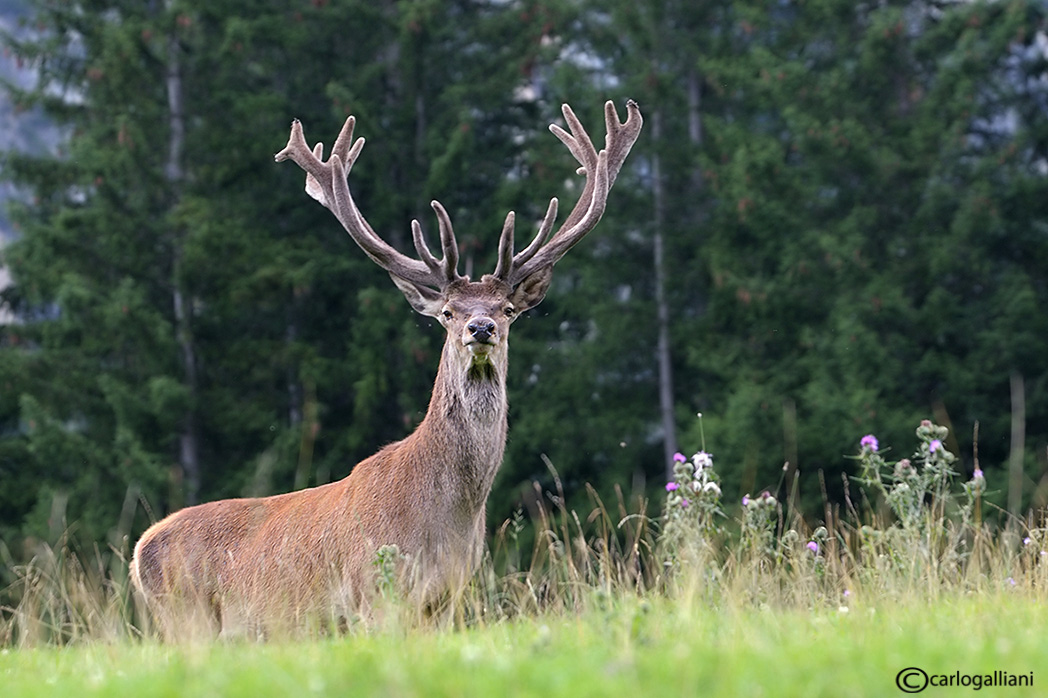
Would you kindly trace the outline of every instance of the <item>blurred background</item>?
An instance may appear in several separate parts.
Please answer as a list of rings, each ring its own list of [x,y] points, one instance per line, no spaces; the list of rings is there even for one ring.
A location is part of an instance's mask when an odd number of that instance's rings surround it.
[[[748,493],[797,491],[799,504],[813,520],[844,500],[862,435],[875,434],[890,461],[909,456],[921,418],[947,426],[963,477],[982,467],[995,505],[1016,514],[1044,507],[1048,494],[1048,3],[1041,1],[667,0],[0,0],[4,48],[0,63],[0,197],[0,553],[14,561],[64,536],[124,549],[149,523],[184,505],[226,497],[264,495],[339,480],[361,459],[411,431],[425,413],[444,332],[414,311],[324,209],[306,196],[298,167],[273,162],[294,117],[303,120],[307,140],[331,143],[348,113],[368,143],[349,179],[357,203],[381,236],[408,252],[412,217],[434,237],[431,198],[450,211],[469,274],[491,272],[503,216],[514,209],[523,240],[556,195],[567,212],[581,189],[571,155],[547,129],[568,101],[600,146],[603,102],[638,100],[647,123],[613,190],[603,223],[560,262],[547,300],[515,325],[511,345],[509,444],[488,508],[492,526],[530,508],[559,472],[569,500],[585,504],[587,482],[607,502],[656,515],[674,452],[711,451],[729,503]]]

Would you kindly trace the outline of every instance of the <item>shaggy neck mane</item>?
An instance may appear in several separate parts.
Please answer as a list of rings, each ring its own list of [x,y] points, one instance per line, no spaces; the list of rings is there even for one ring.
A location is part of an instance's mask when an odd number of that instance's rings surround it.
[[[419,451],[418,458],[430,461],[443,476],[458,481],[457,487],[471,491],[469,498],[483,502],[489,492],[504,453],[507,431],[507,399],[505,385],[506,368],[505,345],[487,361],[475,362],[462,356],[449,342],[445,344],[427,414],[405,446]]]

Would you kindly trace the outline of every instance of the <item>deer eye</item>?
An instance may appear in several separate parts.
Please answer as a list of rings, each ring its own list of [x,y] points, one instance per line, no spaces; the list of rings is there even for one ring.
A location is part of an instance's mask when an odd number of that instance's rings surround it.
[[[442,313],[444,318],[449,320],[452,319],[453,315],[451,311],[447,309],[446,309]]]
[[[504,314],[508,317],[513,317],[516,313],[516,309],[512,306],[508,306],[504,308]]]

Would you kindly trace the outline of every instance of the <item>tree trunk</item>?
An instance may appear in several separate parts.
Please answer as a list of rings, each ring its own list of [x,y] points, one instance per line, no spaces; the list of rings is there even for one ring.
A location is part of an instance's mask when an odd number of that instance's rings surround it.
[[[656,110],[652,116],[652,138],[655,144],[652,165],[654,212],[653,244],[657,331],[657,344],[656,353],[659,379],[659,401],[664,448],[664,462],[668,479],[673,479],[673,455],[678,451],[675,426],[672,362],[669,329],[669,310],[666,298],[665,250],[663,234],[666,202],[662,174],[661,156],[659,150],[661,144],[662,120],[661,110]]]
[[[192,505],[198,502],[201,474],[199,451],[199,430],[196,406],[198,395],[197,362],[192,332],[191,307],[182,284],[181,261],[181,233],[175,230],[172,236],[172,300],[176,334],[184,380],[190,395],[189,407],[183,416],[179,438],[179,467],[184,485],[184,504]],[[185,122],[181,62],[181,49],[176,35],[172,34],[168,41],[166,84],[167,88],[169,132],[168,155],[165,172],[171,195],[172,208],[178,204],[184,179],[182,163],[184,150]]]
[[[693,68],[688,71],[688,127],[689,139],[693,145],[697,147],[701,145],[703,137],[701,114],[701,82],[698,74]],[[701,169],[696,167],[695,173],[701,176]],[[701,186],[701,180],[696,186]]]

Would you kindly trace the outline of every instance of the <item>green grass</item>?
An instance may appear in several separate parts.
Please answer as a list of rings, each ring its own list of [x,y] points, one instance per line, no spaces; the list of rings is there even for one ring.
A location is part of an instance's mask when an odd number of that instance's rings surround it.
[[[296,643],[218,643],[161,645],[153,642],[106,644],[4,651],[0,656],[0,682],[5,696],[252,696],[370,695],[485,696],[536,695],[879,696],[896,694],[895,678],[900,670],[916,665],[931,674],[1008,672],[1034,676],[1034,688],[983,689],[982,695],[1044,695],[1048,675],[1038,673],[1048,655],[1048,608],[1035,593],[1002,591],[998,593],[941,598],[932,605],[916,599],[894,605],[854,603],[848,613],[833,608],[785,610],[750,606],[709,608],[695,598],[621,599],[602,610],[597,605],[576,616],[541,616],[456,631],[389,631]],[[971,688],[946,688],[953,695]]]
[[[128,594],[126,556],[120,552],[43,546],[28,564],[9,567],[12,583],[0,596],[0,696],[294,696],[324,695],[437,696],[896,696],[899,671],[915,667],[931,678],[930,693],[955,696],[973,690],[971,676],[1009,676],[1034,682],[1026,687],[984,687],[977,695],[1048,695],[1048,674],[1038,674],[1048,655],[1048,534],[1043,515],[983,520],[981,472],[957,486],[951,455],[942,450],[943,428],[922,422],[919,448],[905,465],[885,463],[875,445],[860,454],[862,509],[826,507],[826,520],[814,527],[768,492],[753,496],[730,519],[722,514],[716,475],[708,464],[677,462],[675,485],[658,520],[618,502],[615,516],[597,498],[589,516],[566,511],[560,485],[552,512],[541,508],[530,532],[518,516],[499,529],[492,546],[493,555],[461,596],[431,617],[418,613],[389,589],[373,616],[354,619],[347,634],[310,631],[259,642],[218,640],[189,626],[164,644]],[[969,685],[937,687],[934,683],[962,676]],[[536,541],[529,552],[520,549],[523,537]]]

